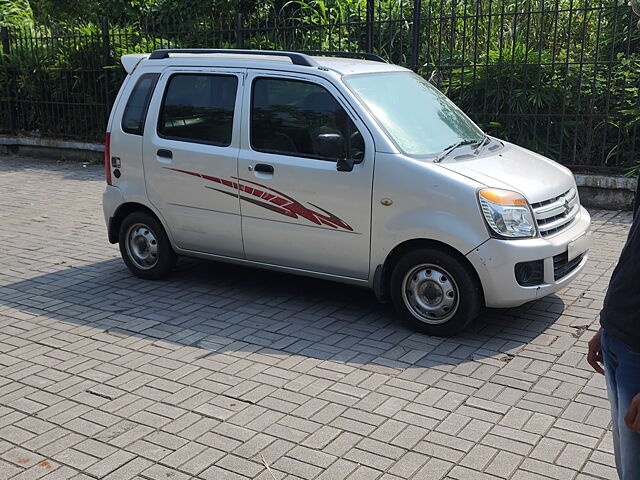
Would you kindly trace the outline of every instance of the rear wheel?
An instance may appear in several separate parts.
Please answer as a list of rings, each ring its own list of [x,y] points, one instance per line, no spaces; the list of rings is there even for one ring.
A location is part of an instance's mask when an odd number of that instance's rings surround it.
[[[478,315],[482,302],[481,290],[478,281],[468,265],[456,256],[444,250],[435,248],[424,248],[410,252],[399,260],[392,271],[391,282],[391,296],[396,310],[416,329],[427,334],[439,336],[448,336],[456,334],[466,328]]]
[[[171,270],[175,264],[177,257],[160,222],[146,212],[138,211],[130,214],[124,219],[120,227],[119,236],[119,247],[123,260],[131,272],[138,277],[146,279],[159,279],[166,276]]]

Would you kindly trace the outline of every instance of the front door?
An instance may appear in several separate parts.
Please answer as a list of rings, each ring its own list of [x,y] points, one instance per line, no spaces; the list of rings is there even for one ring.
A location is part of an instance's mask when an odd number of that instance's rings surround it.
[[[167,69],[161,76],[149,109],[149,117],[145,129],[143,150],[147,195],[166,220],[176,244],[183,249],[240,258],[244,257],[241,235],[241,222],[238,189],[234,188],[239,148],[239,132],[242,95],[238,94],[241,88],[245,71],[229,69],[183,69]]]
[[[253,71],[248,74],[244,96],[242,133],[238,167],[240,183],[243,241],[247,259],[276,265],[361,279],[367,279],[369,270],[371,202],[374,159],[373,140],[360,120],[334,86],[319,77],[289,76]],[[356,161],[352,171],[337,171],[335,158],[327,158],[321,141],[323,136],[341,140],[343,147],[341,155]]]

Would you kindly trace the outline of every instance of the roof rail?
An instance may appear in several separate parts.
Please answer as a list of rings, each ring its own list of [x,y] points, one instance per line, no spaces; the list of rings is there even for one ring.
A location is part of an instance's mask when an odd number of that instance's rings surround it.
[[[228,54],[253,55],[276,56],[281,56],[288,57],[293,64],[312,67],[316,67],[319,65],[312,59],[303,53],[297,52],[262,50],[225,49],[160,49],[152,52],[148,59],[152,60],[169,58],[170,54],[182,53],[183,54]]]
[[[383,58],[377,55],[372,53],[356,52],[347,52],[325,51],[306,50],[297,52],[308,55],[324,56],[344,58],[352,58],[359,59],[357,58],[373,61],[387,63]]]

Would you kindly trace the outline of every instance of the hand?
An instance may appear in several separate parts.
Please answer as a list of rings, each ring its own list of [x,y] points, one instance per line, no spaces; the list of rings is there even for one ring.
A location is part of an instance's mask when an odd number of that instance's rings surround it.
[[[632,400],[628,410],[624,418],[626,424],[629,429],[634,431],[640,434],[640,393],[638,393]]]
[[[587,360],[588,362],[596,372],[604,375],[604,371],[603,366],[604,365],[603,356],[601,345],[601,339],[602,329],[600,329],[588,343],[588,349]]]

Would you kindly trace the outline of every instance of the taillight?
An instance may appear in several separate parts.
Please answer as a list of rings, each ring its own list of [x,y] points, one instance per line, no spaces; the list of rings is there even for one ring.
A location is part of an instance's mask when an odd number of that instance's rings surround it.
[[[108,185],[112,185],[111,161],[110,152],[110,134],[108,131],[105,135],[104,157],[105,175],[106,181]]]

